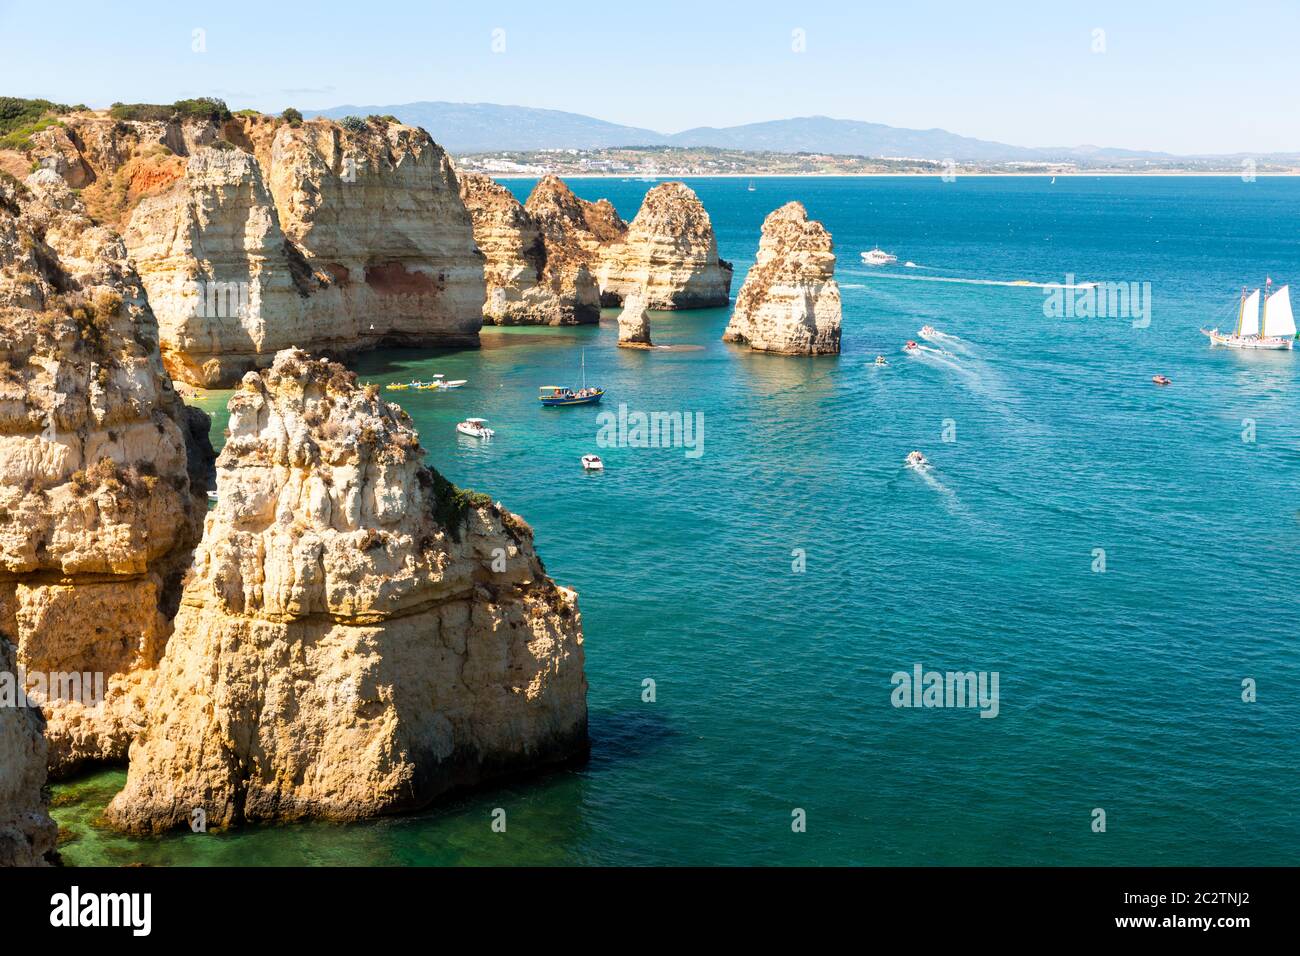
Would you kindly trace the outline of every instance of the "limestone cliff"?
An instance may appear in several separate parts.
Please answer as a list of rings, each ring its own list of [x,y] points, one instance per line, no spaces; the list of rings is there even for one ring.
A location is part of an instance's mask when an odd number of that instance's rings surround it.
[[[650,325],[643,294],[639,290],[627,296],[618,320],[619,332],[618,343],[619,347],[651,348]]]
[[[546,248],[537,224],[509,190],[486,176],[472,174],[460,176],[461,196],[473,219],[475,240],[485,257],[486,301],[483,308],[484,322],[500,325],[520,325],[529,324],[562,325],[575,323],[576,297],[562,301],[552,284],[546,280]]]
[[[235,116],[226,121],[116,121],[100,115],[81,114],[33,139],[32,156],[72,182],[86,183],[86,202],[94,219],[122,228],[160,322],[165,363],[174,377],[199,386],[232,386],[246,370],[267,366],[279,349],[295,345],[339,354],[386,344],[421,346],[471,346],[477,344],[485,292],[482,261],[450,157],[422,130],[378,118],[348,127],[323,119],[293,125],[267,116]]]
[[[45,865],[55,849],[57,828],[49,816],[43,789],[46,779],[47,746],[43,733],[44,722],[39,710],[23,705],[16,693],[16,667],[11,646],[0,634],[0,867]]]
[[[548,175],[539,182],[528,198],[525,208],[541,232],[546,255],[543,280],[562,301],[574,303],[571,315],[573,324],[598,323],[601,299],[596,277],[605,247],[622,236],[627,227],[607,200],[591,203],[580,199],[557,177]]]
[[[768,215],[764,222],[755,265],[751,268],[738,295],[733,315],[723,337],[724,341],[748,344],[752,349],[789,354],[819,354],[840,352],[841,304],[839,289],[833,277],[835,262],[831,236],[821,223],[808,219],[805,208],[799,202],[790,202]]]
[[[665,182],[648,191],[637,214],[623,236],[603,250],[597,276],[603,300],[623,300],[629,293],[639,292],[645,308],[662,310],[722,307],[728,304],[733,270],[731,264],[719,258],[716,239],[710,218],[696,194],[682,182]]]
[[[357,338],[367,342],[417,346],[477,346],[485,293],[484,260],[475,243],[472,220],[461,199],[457,174],[448,155],[421,129],[378,119],[353,130],[327,120],[277,126],[271,144],[269,168],[263,169],[285,234],[315,273],[326,275],[341,297],[341,312],[358,323]],[[297,341],[291,344],[309,349],[313,342]]]
[[[149,704],[149,722],[132,748],[128,782],[107,811],[114,825],[134,832],[155,832],[182,825],[201,807],[210,825],[317,817],[346,820],[418,807],[451,788],[570,759],[586,751],[586,712],[581,625],[575,595],[547,578],[525,522],[485,497],[459,491],[426,466],[410,418],[337,365],[285,350],[268,371],[248,374],[230,402],[230,436],[218,461],[219,504],[210,514]]]
[[[206,501],[201,477],[211,460],[206,414],[182,406],[162,366],[155,319],[119,236],[89,221],[81,204],[55,172],[42,169],[25,184],[0,185],[0,632],[18,644],[18,664],[31,674],[48,676],[44,693],[34,684],[32,697],[47,711],[51,772],[69,771],[84,761],[122,758],[136,727],[145,685],[166,641],[182,574],[199,534]],[[56,685],[54,675],[75,673],[86,679]]]
[[[331,323],[320,312],[327,293],[299,269],[295,278],[295,257],[281,230],[275,208],[254,156],[239,150],[201,147],[189,158],[184,175],[164,193],[143,199],[134,210],[124,236],[159,321],[163,359],[172,376],[189,383],[212,387],[228,386],[248,369],[269,362],[277,349],[298,342],[312,342],[322,348],[351,345],[358,333],[356,319],[343,316],[336,302]],[[309,301],[313,290],[321,293],[314,304]]]

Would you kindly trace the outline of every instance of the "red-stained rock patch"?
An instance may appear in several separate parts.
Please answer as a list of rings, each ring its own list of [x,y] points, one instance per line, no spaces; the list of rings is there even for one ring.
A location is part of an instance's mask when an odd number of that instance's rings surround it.
[[[399,262],[368,266],[365,271],[365,283],[378,293],[391,294],[417,294],[430,293],[441,289],[442,285],[424,272],[408,272]]]

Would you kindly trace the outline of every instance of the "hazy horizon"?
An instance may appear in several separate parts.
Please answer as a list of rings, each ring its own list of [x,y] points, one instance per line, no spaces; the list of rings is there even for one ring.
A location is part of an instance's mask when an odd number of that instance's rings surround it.
[[[1300,152],[1300,133],[1288,93],[1293,83],[1286,58],[1267,54],[1300,26],[1300,9],[1265,0],[1247,0],[1229,10],[1202,0],[1138,10],[1111,0],[1048,9],[1020,0],[987,11],[948,1],[871,11],[840,2],[800,7],[760,0],[741,13],[668,0],[647,9],[574,2],[562,10],[508,2],[484,9],[400,0],[369,16],[353,5],[323,1],[306,22],[297,11],[237,2],[187,10],[150,0],[134,5],[130,15],[76,0],[61,7],[59,29],[48,28],[48,10],[0,0],[0,33],[20,39],[0,64],[0,93],[101,106],[114,102],[164,102],[199,95],[221,96],[233,108],[320,110],[338,106],[436,101],[512,105],[559,110],[665,133],[818,115],[924,130],[933,129],[1020,146],[1097,146],[1191,154]]]

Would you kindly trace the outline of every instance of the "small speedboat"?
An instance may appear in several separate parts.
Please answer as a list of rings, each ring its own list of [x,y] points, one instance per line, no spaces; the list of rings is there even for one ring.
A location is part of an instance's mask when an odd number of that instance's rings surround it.
[[[218,500],[218,495],[217,491],[213,490],[208,490],[206,493],[207,499],[214,502]]]
[[[897,262],[897,257],[889,253],[882,250],[878,247],[874,247],[873,249],[866,252],[861,253],[862,260],[865,264],[872,265],[885,265]]]
[[[467,380],[452,380],[450,381],[442,381],[438,383],[439,387],[444,390],[447,390],[459,388],[467,384]]]
[[[933,326],[928,325],[924,325],[920,330],[919,334],[923,337],[933,336],[936,331]]]
[[[1164,386],[1172,384],[1172,380],[1163,374],[1157,374],[1152,377],[1153,383],[1160,386]]]
[[[588,454],[581,457],[581,463],[584,470],[591,471],[601,471],[604,467],[602,459],[598,456],[593,454]]]
[[[875,357],[874,364],[877,366],[884,366],[888,364],[888,363],[884,355],[879,355],[879,354]]]
[[[480,418],[468,418],[456,425],[456,430],[462,434],[472,437],[487,439],[494,435],[494,430],[486,426],[486,419]]]
[[[906,456],[906,463],[909,467],[918,468],[924,467],[929,465],[928,461],[922,453],[918,450],[914,450]]]
[[[904,351],[914,351],[919,349],[918,345],[915,341],[909,340],[904,347]]]

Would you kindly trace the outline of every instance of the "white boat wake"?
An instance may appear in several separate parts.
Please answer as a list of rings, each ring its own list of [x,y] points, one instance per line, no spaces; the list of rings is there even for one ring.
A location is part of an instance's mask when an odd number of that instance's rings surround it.
[[[1034,282],[1026,280],[1007,281],[972,278],[928,276],[873,272],[870,277],[904,280],[1006,287],[1044,289],[1086,289],[1096,287],[1097,283],[1087,282],[1071,284],[1051,282]]]
[[[991,402],[1005,406],[1011,403],[1012,396],[1002,377],[986,363],[976,358],[968,345],[963,342],[966,347],[964,358],[973,364],[969,365],[963,363],[963,357],[943,349],[926,346],[905,350],[905,355],[952,372],[974,393]],[[940,336],[944,333],[933,333]]]
[[[928,461],[918,463],[908,462],[903,467],[915,474],[932,490],[938,494],[947,512],[954,517],[960,518],[973,527],[994,535],[1002,536],[1004,531],[971,513],[960,500],[955,492],[934,475],[934,465]]]
[[[950,352],[955,351],[967,355],[973,355],[973,348],[969,343],[957,336],[936,330],[920,331],[920,337],[943,346],[945,350]]]

